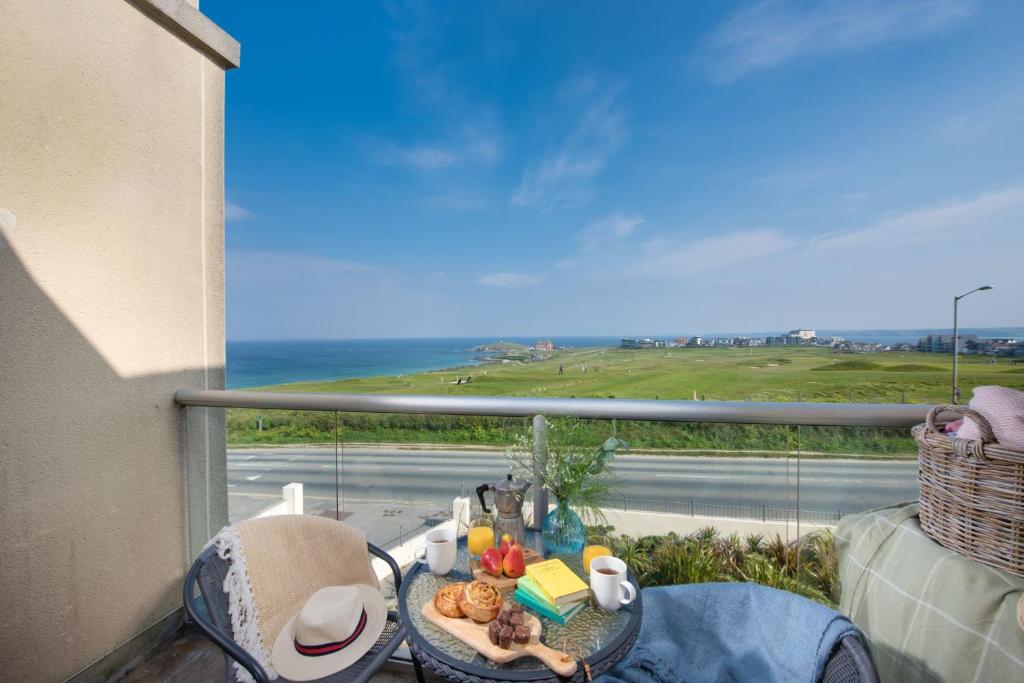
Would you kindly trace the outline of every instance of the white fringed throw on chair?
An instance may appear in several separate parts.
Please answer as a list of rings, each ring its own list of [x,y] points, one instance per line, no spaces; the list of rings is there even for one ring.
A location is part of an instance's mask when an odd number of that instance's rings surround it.
[[[230,563],[223,588],[228,597],[228,609],[235,641],[258,661],[272,680],[279,676],[270,663],[270,652],[279,633],[289,619],[297,613],[310,595],[327,586],[365,584],[379,588],[379,584],[371,566],[365,535],[360,531],[341,522],[321,517],[298,515],[285,515],[247,520],[221,530],[207,545],[216,547],[219,556]],[[237,681],[247,683],[253,679],[243,667],[234,663]]]

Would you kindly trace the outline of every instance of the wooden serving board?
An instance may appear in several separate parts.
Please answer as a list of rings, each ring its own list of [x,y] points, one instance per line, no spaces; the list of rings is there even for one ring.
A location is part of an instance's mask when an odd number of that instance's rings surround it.
[[[421,611],[425,618],[438,627],[471,647],[488,659],[499,664],[506,663],[525,656],[534,656],[559,676],[572,676],[577,670],[577,660],[564,652],[553,649],[539,642],[542,629],[540,621],[534,616],[524,612],[524,624],[529,626],[531,633],[530,643],[524,644],[511,643],[511,649],[504,649],[492,643],[488,636],[488,625],[477,623],[468,618],[453,618],[441,615],[431,600],[424,604]]]
[[[483,569],[480,565],[479,561],[474,559],[470,561],[470,569],[475,579],[491,585],[495,587],[500,591],[505,592],[516,588],[518,578],[512,578],[504,576],[499,577],[495,577]],[[540,553],[533,549],[524,547],[524,564],[527,565],[540,561],[543,559]]]

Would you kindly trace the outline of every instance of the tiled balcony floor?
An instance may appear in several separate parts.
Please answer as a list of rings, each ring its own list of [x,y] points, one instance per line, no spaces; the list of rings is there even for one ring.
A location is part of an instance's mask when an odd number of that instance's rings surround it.
[[[120,683],[207,683],[224,681],[225,666],[224,657],[219,649],[189,626],[185,626],[174,640],[120,680]],[[375,683],[404,683],[416,680],[411,666],[393,664],[373,678]],[[432,683],[442,680],[428,674],[427,680]]]

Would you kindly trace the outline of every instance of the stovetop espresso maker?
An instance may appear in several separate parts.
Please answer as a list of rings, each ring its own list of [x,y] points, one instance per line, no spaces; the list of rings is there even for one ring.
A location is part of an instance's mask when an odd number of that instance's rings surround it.
[[[486,503],[484,495],[487,491],[492,491],[495,495],[493,504],[497,511],[494,528],[496,541],[500,540],[503,534],[507,534],[518,543],[525,543],[526,531],[522,510],[526,491],[530,486],[532,482],[513,479],[512,474],[508,474],[505,480],[495,483],[481,484],[476,490],[482,509],[486,514],[491,512]]]

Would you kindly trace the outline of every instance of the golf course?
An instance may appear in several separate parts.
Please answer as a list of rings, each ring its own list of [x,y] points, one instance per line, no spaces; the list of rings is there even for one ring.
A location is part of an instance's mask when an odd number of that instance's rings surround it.
[[[920,403],[949,402],[952,356],[911,352],[845,354],[818,347],[742,347],[642,349],[593,348],[556,350],[546,360],[487,364],[406,375],[285,384],[259,388],[264,391],[442,395],[781,402]],[[906,429],[842,428],[635,422],[612,424],[594,419],[583,429],[572,430],[586,442],[596,444],[614,431],[635,450],[667,454],[783,455],[798,448],[804,453],[828,456],[864,455],[883,458],[914,457],[914,445]],[[232,409],[227,417],[229,445],[332,444],[336,438],[345,443],[441,444],[504,447],[529,427],[525,419],[445,416],[342,414],[293,411]],[[1024,390],[1024,364],[1014,365],[1008,358],[960,357],[960,386],[966,403],[974,386],[995,384]]]

